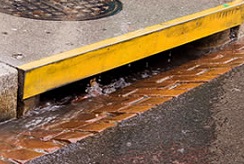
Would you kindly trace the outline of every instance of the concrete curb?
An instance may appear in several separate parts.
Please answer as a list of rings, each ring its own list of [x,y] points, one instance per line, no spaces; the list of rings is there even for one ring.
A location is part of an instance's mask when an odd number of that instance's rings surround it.
[[[0,121],[3,121],[11,118],[15,118],[16,117],[17,101],[18,80],[18,72],[16,69],[5,64],[0,62],[0,113],[1,111],[0,117]]]
[[[244,24],[241,24],[239,27],[238,33],[237,37],[238,35],[238,38],[242,38],[244,35]]]

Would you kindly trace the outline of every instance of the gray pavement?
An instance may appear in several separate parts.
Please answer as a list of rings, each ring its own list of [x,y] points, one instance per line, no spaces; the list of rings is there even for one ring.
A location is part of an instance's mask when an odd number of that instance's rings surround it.
[[[56,21],[50,21],[36,20],[18,17],[0,13],[0,37],[1,35],[0,44],[0,61],[7,63],[15,67],[43,58],[69,50],[87,45],[110,38],[134,31],[180,17],[198,12],[207,9],[220,5],[226,2],[230,2],[231,0],[183,0],[179,1],[175,0],[168,1],[162,0],[122,0],[123,6],[123,10],[116,15],[96,20],[86,21],[64,21],[60,22]]]
[[[111,163],[115,164],[132,163],[143,163],[153,164],[157,163],[164,164],[240,164],[244,163],[244,123],[243,119],[244,113],[244,66],[242,65],[228,73],[185,94],[150,111],[146,112],[131,119],[123,122],[116,127],[93,137],[83,140],[79,143],[70,145],[52,154],[44,156],[29,163],[30,164],[51,164],[56,163],[83,164],[106,164]]]

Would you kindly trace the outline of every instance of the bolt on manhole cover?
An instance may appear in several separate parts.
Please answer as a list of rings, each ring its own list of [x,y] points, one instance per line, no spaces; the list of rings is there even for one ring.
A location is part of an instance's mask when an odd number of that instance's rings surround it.
[[[0,0],[0,12],[10,14],[16,16],[35,19],[45,20],[68,21],[76,21],[96,19],[112,15],[122,10],[122,3],[118,0]]]

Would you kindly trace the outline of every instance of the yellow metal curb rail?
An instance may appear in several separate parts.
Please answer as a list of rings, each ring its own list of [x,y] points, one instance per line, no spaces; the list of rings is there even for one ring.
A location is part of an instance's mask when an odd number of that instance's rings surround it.
[[[152,55],[184,44],[210,35],[239,25],[244,21],[244,4],[243,0],[238,0],[223,5],[190,15],[159,24],[126,34],[72,50],[35,61],[18,67],[21,73],[20,92],[22,99],[26,99],[44,92],[57,87],[100,73],[129,63]]]

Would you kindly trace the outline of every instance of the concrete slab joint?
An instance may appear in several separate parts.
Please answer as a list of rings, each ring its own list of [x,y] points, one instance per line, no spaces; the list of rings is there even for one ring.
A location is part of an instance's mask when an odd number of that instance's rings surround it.
[[[5,64],[0,62],[0,114],[0,121],[3,121],[12,118],[16,117],[17,102],[17,98],[18,80],[18,72],[16,69]]]

